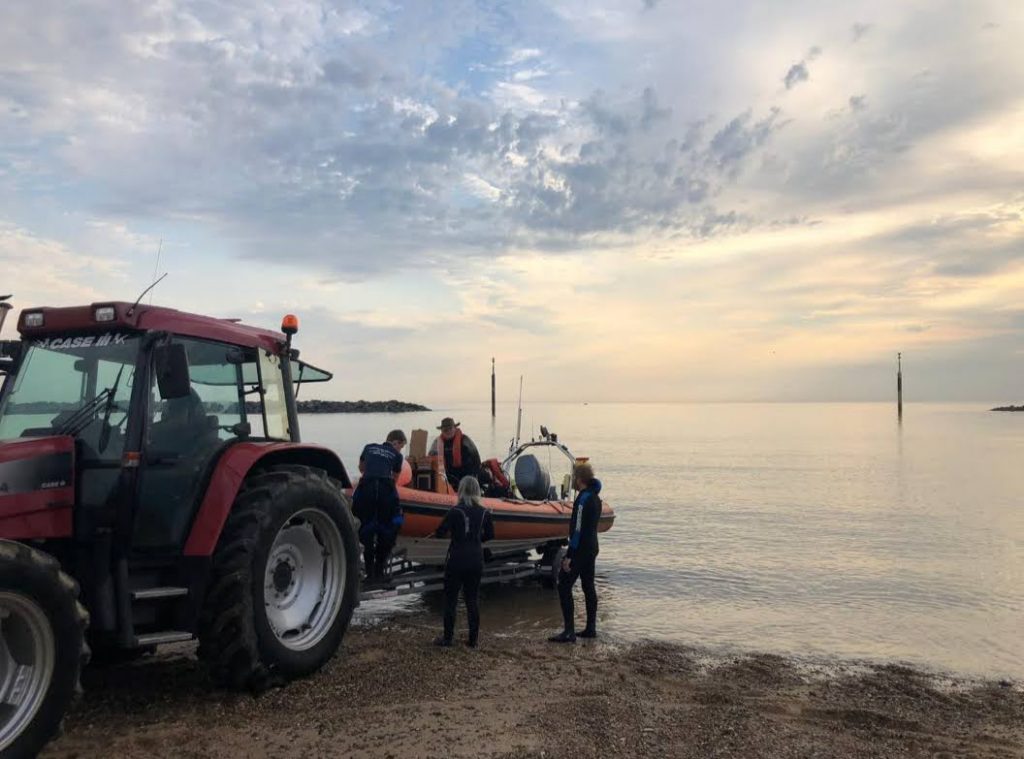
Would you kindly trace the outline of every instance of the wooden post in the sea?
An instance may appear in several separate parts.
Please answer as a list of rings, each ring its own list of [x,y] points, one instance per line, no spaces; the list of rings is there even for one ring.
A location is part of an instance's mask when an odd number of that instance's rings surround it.
[[[902,382],[901,353],[898,352],[897,390],[898,402],[898,419],[902,421],[903,411]]]
[[[492,418],[496,418],[496,390],[495,367],[495,360],[492,356],[491,394],[491,404]]]

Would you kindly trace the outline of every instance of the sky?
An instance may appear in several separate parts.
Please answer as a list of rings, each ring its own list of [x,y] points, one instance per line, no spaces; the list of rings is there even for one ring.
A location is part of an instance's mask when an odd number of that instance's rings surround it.
[[[904,353],[907,399],[1024,401],[1024,4],[1015,0],[915,0],[833,3],[805,0],[553,0],[406,2],[135,0],[5,0],[0,7],[0,284],[21,307],[132,299],[162,272],[154,303],[276,327],[288,311],[300,315],[303,357],[336,373],[323,398],[396,398],[431,403],[487,400],[491,356],[497,357],[501,400],[513,399],[520,374],[533,401],[883,400],[893,397],[896,352]]]

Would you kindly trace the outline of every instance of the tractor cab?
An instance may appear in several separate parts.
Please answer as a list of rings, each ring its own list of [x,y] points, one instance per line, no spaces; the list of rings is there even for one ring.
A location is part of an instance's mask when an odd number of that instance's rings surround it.
[[[171,310],[119,303],[79,308],[23,311],[19,322],[20,344],[7,343],[9,374],[0,401],[0,445],[16,442],[30,464],[33,452],[56,447],[71,454],[74,472],[63,471],[54,481],[66,482],[77,491],[73,535],[84,539],[113,526],[124,487],[132,487],[132,551],[180,552],[211,465],[233,444],[245,441],[299,441],[290,368],[298,352],[291,350],[289,337],[227,321],[193,317]],[[329,380],[329,374],[300,363],[298,373],[304,382]],[[124,469],[137,469],[131,485],[125,482]]]

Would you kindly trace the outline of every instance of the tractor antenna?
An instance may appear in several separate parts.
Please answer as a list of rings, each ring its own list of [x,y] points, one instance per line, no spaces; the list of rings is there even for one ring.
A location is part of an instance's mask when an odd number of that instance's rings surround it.
[[[162,250],[162,236],[159,241],[157,254],[154,267],[153,278],[156,279],[158,272]],[[150,306],[152,303],[152,292],[151,291],[149,300]]]
[[[132,306],[128,310],[126,314],[127,316],[131,316],[134,312],[139,303],[146,294],[155,288],[157,284],[167,276],[167,273],[165,273],[157,279],[142,292]]]

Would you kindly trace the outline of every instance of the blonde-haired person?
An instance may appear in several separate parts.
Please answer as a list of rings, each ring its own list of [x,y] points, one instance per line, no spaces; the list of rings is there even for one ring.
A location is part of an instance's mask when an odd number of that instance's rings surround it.
[[[599,552],[598,537],[598,527],[602,509],[602,503],[600,497],[601,483],[595,476],[591,465],[585,462],[575,465],[573,475],[578,494],[574,502],[570,524],[569,545],[559,573],[558,587],[564,626],[562,632],[548,638],[553,643],[573,643],[576,639],[574,614],[573,589],[576,580],[580,579],[585,599],[587,623],[579,637],[596,639],[597,594],[595,584],[595,571],[596,559]]]
[[[468,633],[467,646],[477,648],[480,622],[478,595],[484,564],[483,543],[494,538],[494,529],[490,511],[482,506],[480,484],[475,477],[468,475],[460,480],[458,490],[458,504],[448,511],[435,533],[436,537],[444,537],[450,534],[451,538],[445,570],[444,583],[445,600],[443,622],[443,635],[434,640],[436,645],[447,647],[452,645],[459,590],[463,591],[468,617]]]

